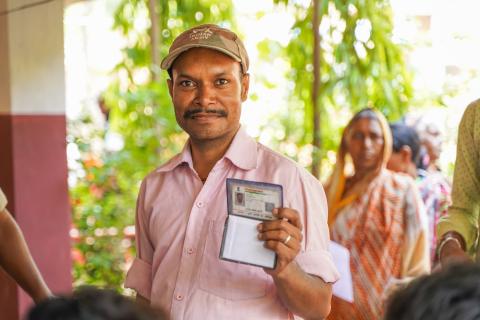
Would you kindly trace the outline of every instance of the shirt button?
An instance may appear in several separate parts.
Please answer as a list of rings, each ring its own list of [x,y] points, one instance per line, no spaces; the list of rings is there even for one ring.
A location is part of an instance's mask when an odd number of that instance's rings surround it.
[[[178,294],[175,296],[175,299],[179,301],[183,300],[184,297],[182,296],[184,295]]]
[[[204,203],[202,201],[199,201],[199,203],[198,201],[196,205],[198,205],[196,206],[200,208],[204,206]]]
[[[192,248],[188,248],[187,251],[188,254],[193,254],[194,253],[194,249]]]

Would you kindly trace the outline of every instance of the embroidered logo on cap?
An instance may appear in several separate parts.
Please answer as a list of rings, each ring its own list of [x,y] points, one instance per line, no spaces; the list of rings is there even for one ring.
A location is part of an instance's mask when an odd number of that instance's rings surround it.
[[[202,29],[198,29],[192,30],[192,32],[189,36],[191,41],[192,40],[206,40],[210,38],[213,34],[213,33],[208,26],[207,28]]]

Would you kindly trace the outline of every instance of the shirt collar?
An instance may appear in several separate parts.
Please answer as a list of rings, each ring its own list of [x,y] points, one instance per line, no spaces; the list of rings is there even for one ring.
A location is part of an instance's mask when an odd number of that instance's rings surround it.
[[[224,156],[220,161],[221,161],[225,158],[230,160],[236,167],[246,170],[256,169],[257,165],[257,144],[255,140],[248,135],[244,129],[241,126],[232,141]],[[193,163],[190,145],[190,139],[188,139],[184,146],[183,150],[159,168],[158,167],[157,172],[165,172],[174,170],[177,167],[183,164],[187,164],[193,169]]]
[[[255,140],[247,134],[243,127],[240,127],[224,157],[228,159],[236,166],[241,169],[248,170],[255,169],[257,166],[257,144]]]

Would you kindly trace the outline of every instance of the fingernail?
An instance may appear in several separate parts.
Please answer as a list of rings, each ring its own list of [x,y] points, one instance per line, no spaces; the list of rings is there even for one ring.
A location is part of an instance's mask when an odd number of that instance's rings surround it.
[[[276,208],[275,207],[272,211],[273,214],[276,215],[278,214],[278,209]]]
[[[259,240],[260,239],[261,241],[262,237],[262,234],[259,233],[257,236]]]
[[[261,223],[257,225],[257,230],[261,231],[262,229],[262,224]]]

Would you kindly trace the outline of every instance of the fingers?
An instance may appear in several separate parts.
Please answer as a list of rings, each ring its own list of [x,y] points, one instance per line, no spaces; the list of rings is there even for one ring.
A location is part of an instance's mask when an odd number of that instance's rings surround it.
[[[273,221],[264,221],[257,226],[258,230],[262,236],[261,240],[275,240],[281,242],[285,241],[289,235],[295,239],[300,242],[301,242],[303,238],[302,231],[288,221],[284,220],[275,220]]]
[[[265,241],[265,246],[281,255],[290,256],[293,252],[295,255],[301,250],[301,243],[303,239],[303,235],[301,229],[301,224],[299,216],[296,210],[286,208],[274,209],[274,211],[280,219],[271,221],[264,221],[257,226],[259,233],[258,238]]]
[[[258,234],[258,238],[267,242],[275,242],[281,244],[286,248],[289,248],[299,252],[300,248],[301,239],[302,235],[300,233],[300,239],[290,234],[283,230],[275,230],[273,231],[269,231],[263,232]]]
[[[258,237],[259,239],[264,241],[264,246],[269,249],[277,253],[278,256],[276,270],[266,270],[266,272],[272,275],[278,274],[292,263],[301,250],[301,243],[303,239],[302,230],[302,226],[298,212],[295,210],[287,208],[279,208],[274,210],[271,212],[280,219],[269,221],[265,221],[256,226],[259,232]]]
[[[276,208],[271,212],[275,215],[280,219],[284,219],[289,221],[292,225],[296,226],[300,231],[303,229],[299,214],[296,210],[288,208]]]

